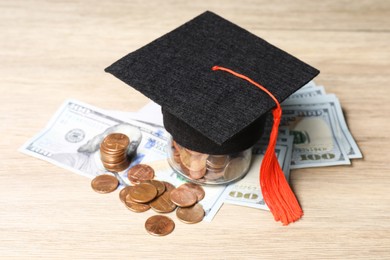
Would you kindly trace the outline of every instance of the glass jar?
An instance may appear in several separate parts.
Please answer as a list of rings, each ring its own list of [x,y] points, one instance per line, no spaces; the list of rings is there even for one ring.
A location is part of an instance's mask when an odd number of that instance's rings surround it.
[[[226,184],[240,179],[245,176],[250,166],[252,152],[252,148],[247,149],[238,153],[222,155],[214,155],[201,153],[185,148],[179,144],[170,137],[168,143],[168,162],[173,169],[186,179],[192,182],[200,184],[209,184],[213,185],[218,184]]]

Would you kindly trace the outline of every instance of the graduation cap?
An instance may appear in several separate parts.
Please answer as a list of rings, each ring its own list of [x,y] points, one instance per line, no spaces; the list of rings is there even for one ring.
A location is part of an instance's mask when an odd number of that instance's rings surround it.
[[[272,109],[274,120],[274,124],[268,148],[262,163],[260,180],[263,196],[276,220],[281,220],[285,225],[302,217],[302,211],[283,174],[277,161],[274,151],[281,112],[279,103],[308,82],[319,73],[319,71],[244,29],[211,12],[207,11],[179,27],[117,61],[105,70],[161,105],[165,127],[176,142],[189,149],[207,154],[227,154],[242,151],[254,145],[262,134],[267,115]]]

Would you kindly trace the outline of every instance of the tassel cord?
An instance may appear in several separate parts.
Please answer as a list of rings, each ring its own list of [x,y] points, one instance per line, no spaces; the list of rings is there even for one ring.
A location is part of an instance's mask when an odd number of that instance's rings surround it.
[[[235,76],[245,80],[254,85],[266,93],[274,100],[276,107],[272,110],[273,118],[273,124],[270,136],[269,144],[263,158],[262,164],[260,170],[260,184],[264,200],[272,213],[276,221],[281,221],[284,226],[299,219],[304,214],[297,200],[286,179],[277,159],[275,152],[275,148],[278,135],[278,130],[282,114],[282,110],[280,104],[273,94],[264,87],[246,76],[238,73],[230,69],[218,66],[215,66],[211,68],[214,71],[219,70],[227,72]]]

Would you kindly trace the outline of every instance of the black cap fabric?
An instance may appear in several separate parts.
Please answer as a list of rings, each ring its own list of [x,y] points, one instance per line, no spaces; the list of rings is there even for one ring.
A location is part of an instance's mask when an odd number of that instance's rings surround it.
[[[281,102],[317,75],[319,71],[240,27],[211,12],[206,12],[141,48],[127,55],[108,67],[106,71],[115,76],[162,106],[164,118],[164,125],[178,143],[192,150],[208,153],[217,154],[236,152],[253,145],[261,135],[266,114],[275,106],[275,102],[264,92],[251,84],[227,73],[211,70],[214,65],[227,67],[252,79],[265,87]]]

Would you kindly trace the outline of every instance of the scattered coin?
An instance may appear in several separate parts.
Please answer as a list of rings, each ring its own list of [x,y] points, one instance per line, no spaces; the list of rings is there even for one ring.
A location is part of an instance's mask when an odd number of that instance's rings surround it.
[[[182,208],[178,208],[176,212],[177,217],[183,222],[188,224],[192,224],[197,223],[203,220],[205,213],[203,208],[201,204],[198,203],[190,207]]]
[[[164,183],[160,181],[156,180],[148,180],[141,182],[144,183],[149,183],[156,187],[158,194],[157,192],[157,196],[159,196],[163,194],[165,192],[166,188]]]
[[[179,189],[184,189],[188,190],[192,192],[196,195],[197,199],[197,201],[199,201],[203,199],[205,195],[205,191],[204,190],[200,185],[192,183],[186,183],[179,186]]]
[[[163,236],[167,235],[173,231],[175,227],[175,222],[174,224],[173,220],[168,217],[160,215],[156,215],[147,219],[145,223],[145,228],[147,232],[153,235],[159,236]]]
[[[157,189],[152,184],[148,183],[141,183],[141,184],[134,186],[133,187],[129,192],[127,196],[128,198],[129,196],[131,200],[135,202],[142,203],[146,203],[152,201],[157,195]]]
[[[180,207],[189,207],[193,205],[197,202],[197,196],[192,192],[188,190],[184,189],[176,188],[170,192],[170,198],[173,203]]]
[[[139,203],[135,202],[128,198],[130,196],[126,197],[125,204],[128,209],[134,212],[135,212],[139,213],[144,212],[150,209],[150,206],[147,204]]]
[[[175,186],[168,182],[164,181],[163,180],[164,185],[165,183],[166,191],[171,191],[176,188]]]
[[[170,192],[172,191],[165,191],[162,195],[158,197],[151,202],[149,204],[151,208],[155,211],[159,213],[167,213],[171,212],[175,210],[177,206],[171,201],[170,196]]]
[[[123,203],[125,203],[126,197],[130,190],[131,188],[132,190],[133,186],[128,186],[124,188],[120,191],[119,195],[120,199]]]
[[[118,187],[119,183],[117,179],[114,176],[106,174],[102,174],[104,175],[100,175],[94,178],[91,183],[91,186],[93,190],[99,193],[109,193],[113,191]]]
[[[128,178],[132,184],[138,184],[142,182],[143,181],[150,180],[154,178],[154,172],[153,168],[147,165],[143,164],[138,164],[129,169],[128,174]]]
[[[119,198],[126,206],[130,210],[138,213],[147,211],[151,208],[158,213],[168,213],[173,211],[180,206],[176,213],[177,217],[182,221],[186,223],[196,223],[201,221],[204,216],[204,211],[201,205],[195,202],[203,199],[205,195],[203,188],[197,184],[189,183],[184,184],[177,188],[170,183],[163,181],[153,180],[154,176],[154,171],[149,165],[140,165],[131,170],[127,173],[129,178],[136,185],[124,187],[119,193]],[[158,236],[164,236],[172,232],[176,226],[173,220],[168,217],[160,215],[156,215],[149,218],[145,223],[145,227],[148,233]],[[103,193],[107,193],[113,191],[118,187],[119,183],[118,179],[111,175],[105,174],[98,176],[92,180],[91,185],[96,192]],[[105,151],[103,147],[103,153],[108,152],[104,155],[110,163],[105,163],[108,165],[113,164],[112,167],[118,162],[110,156],[116,147],[110,146],[112,150]]]

